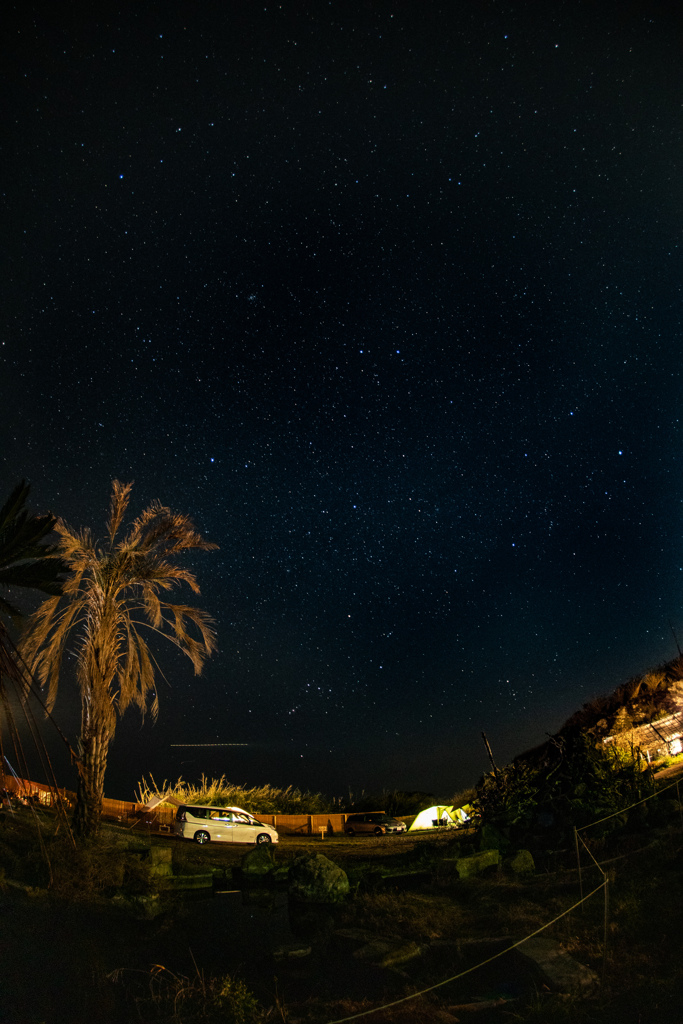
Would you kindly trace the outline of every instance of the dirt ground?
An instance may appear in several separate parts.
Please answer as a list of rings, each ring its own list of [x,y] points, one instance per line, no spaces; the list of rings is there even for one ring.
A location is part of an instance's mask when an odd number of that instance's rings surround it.
[[[321,853],[330,858],[345,863],[364,860],[405,857],[431,844],[440,848],[466,839],[470,834],[469,830],[448,829],[434,833],[408,833],[397,835],[348,837],[344,835],[324,836],[293,836],[281,835],[278,843],[272,847],[276,860],[288,860],[302,853]],[[208,844],[201,847],[189,840],[181,840],[174,837],[153,835],[152,842],[171,846],[176,850],[173,856],[197,867],[202,864],[231,866],[238,865],[245,854],[254,847],[248,844]]]

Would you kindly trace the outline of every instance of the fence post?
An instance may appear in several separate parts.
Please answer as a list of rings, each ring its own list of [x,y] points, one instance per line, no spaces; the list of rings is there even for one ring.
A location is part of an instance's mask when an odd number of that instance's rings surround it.
[[[609,893],[609,880],[606,874],[604,876],[604,927],[603,950],[602,984],[604,987],[605,981],[607,958],[608,928]]]
[[[578,836],[576,826],[574,826],[574,831],[575,845],[577,860],[578,875],[581,901],[583,899],[582,877]],[[583,906],[581,903],[581,911],[583,914]]]
[[[681,807],[680,796],[679,784],[679,780],[676,781],[677,797],[679,805],[679,814],[681,822],[681,829],[683,832],[683,808]]]

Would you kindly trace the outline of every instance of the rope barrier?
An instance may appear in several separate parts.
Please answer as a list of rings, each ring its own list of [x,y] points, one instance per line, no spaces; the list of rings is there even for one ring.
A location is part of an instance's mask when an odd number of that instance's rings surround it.
[[[578,839],[586,850],[593,861],[595,865],[601,873],[604,878],[608,877],[607,876],[602,867],[596,859],[588,846],[585,842],[583,837],[579,836],[577,830],[577,837]]]
[[[606,878],[601,884],[584,897],[553,919],[501,951],[481,962],[453,976],[417,992],[383,1005],[366,1010],[356,1014],[328,1022],[328,1024],[344,1024],[349,1021],[355,1020],[417,998],[467,975],[503,956],[551,926],[585,902],[598,892],[606,888],[607,882]]]
[[[344,1024],[418,998],[465,976],[490,963],[523,944],[529,939],[540,933],[583,904],[599,891],[604,891],[603,982],[606,968],[607,952],[609,894],[609,877],[597,860],[583,838],[578,833],[625,812],[658,796],[675,786],[679,792],[679,779],[675,781],[644,798],[589,824],[574,829],[581,897],[577,902],[553,919],[526,936],[485,960],[453,976],[417,992],[374,1008],[329,1022],[327,1024]],[[600,872],[603,880],[600,885],[584,897],[582,891],[581,867],[579,853],[579,840],[588,853],[591,859]]]

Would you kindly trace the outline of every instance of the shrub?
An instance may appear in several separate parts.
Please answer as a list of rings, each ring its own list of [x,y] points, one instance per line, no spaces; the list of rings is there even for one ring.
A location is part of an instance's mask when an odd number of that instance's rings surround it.
[[[579,733],[571,737],[556,738],[548,745],[544,759],[536,764],[520,760],[499,770],[497,778],[492,774],[486,775],[477,795],[483,821],[511,831],[517,841],[543,819],[561,828],[585,825],[623,809],[655,791],[651,773],[641,771],[636,756],[623,748],[595,746],[585,734]],[[618,817],[608,827],[616,827],[621,823]]]

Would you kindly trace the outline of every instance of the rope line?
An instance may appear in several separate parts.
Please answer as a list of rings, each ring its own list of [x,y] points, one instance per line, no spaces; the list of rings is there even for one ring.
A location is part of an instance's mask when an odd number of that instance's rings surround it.
[[[628,806],[575,830],[576,837],[580,842],[601,874],[603,879],[600,885],[552,920],[541,926],[533,932],[485,960],[453,976],[417,992],[374,1008],[328,1022],[328,1024],[344,1024],[415,999],[463,977],[490,963],[523,944],[529,939],[537,935],[580,906],[599,891],[605,891],[605,957],[606,955],[606,932],[608,877],[579,832],[610,819],[652,799],[679,784],[680,780],[676,780],[668,785],[658,789],[648,796]]]
[[[577,831],[577,836],[583,846],[586,850],[593,861],[595,865],[601,873],[604,880],[607,876],[602,867],[596,859],[592,852],[584,840],[583,837],[579,836]]]
[[[485,960],[453,976],[417,992],[383,1005],[366,1010],[356,1014],[328,1022],[328,1024],[344,1024],[349,1021],[355,1020],[417,998],[423,995],[461,978],[490,963],[516,948],[557,922],[605,887],[607,881],[603,881],[598,887],[553,919],[526,936]]]

